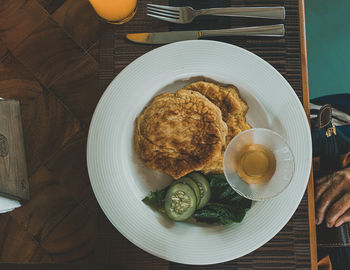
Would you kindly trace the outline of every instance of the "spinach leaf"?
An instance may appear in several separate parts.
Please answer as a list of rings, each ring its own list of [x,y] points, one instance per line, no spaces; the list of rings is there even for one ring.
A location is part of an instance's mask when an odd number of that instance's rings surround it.
[[[232,222],[236,222],[238,223],[242,221],[245,215],[246,211],[245,209],[232,207],[230,205],[213,203],[208,203],[205,207],[196,211],[193,216],[196,220],[200,222],[213,223],[219,223],[224,225],[234,223]]]
[[[209,175],[208,178],[211,189],[211,198],[208,204],[204,208],[196,210],[193,216],[196,220],[202,222],[211,223],[230,224],[234,222],[241,222],[245,215],[247,210],[251,208],[252,201],[245,198],[241,196],[232,189],[227,182],[224,175]]]
[[[143,202],[152,208],[163,213],[164,212],[165,212],[164,208],[165,198],[168,188],[169,187],[163,188],[165,189],[150,192],[150,194],[142,200]]]
[[[241,196],[231,188],[226,179],[224,175],[209,175],[208,177],[211,189],[212,195],[210,202],[214,202],[227,204],[248,210],[251,206],[252,201]]]

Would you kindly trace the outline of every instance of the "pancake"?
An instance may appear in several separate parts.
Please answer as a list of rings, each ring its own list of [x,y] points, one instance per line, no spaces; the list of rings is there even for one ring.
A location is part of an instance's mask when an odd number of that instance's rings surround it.
[[[222,150],[213,161],[203,168],[202,172],[206,174],[211,173],[216,173],[223,174],[223,158],[225,149],[227,145],[232,139],[236,135],[243,131],[252,128],[247,122],[245,116],[248,109],[248,106],[244,100],[240,96],[238,89],[233,85],[221,85],[210,82],[202,81],[198,81],[188,85],[184,89],[196,91],[204,95],[212,102],[222,110],[222,117],[228,128],[228,132],[226,138],[226,143]]]
[[[222,119],[222,114],[220,109],[199,92],[181,89],[175,93],[165,93],[155,97],[144,109],[136,120],[134,139],[136,151],[148,167],[167,173],[176,179],[196,170],[201,170],[219,156],[226,142],[225,141],[227,134],[227,125]]]

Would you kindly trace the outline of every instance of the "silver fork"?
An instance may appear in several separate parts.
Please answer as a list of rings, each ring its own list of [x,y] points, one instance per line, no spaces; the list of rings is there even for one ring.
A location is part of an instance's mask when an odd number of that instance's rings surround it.
[[[232,16],[241,17],[254,17],[258,18],[279,19],[285,19],[285,7],[238,7],[216,8],[204,9],[196,10],[191,7],[174,7],[161,5],[151,4],[147,4],[147,15],[158,19],[174,23],[184,24],[192,22],[197,16],[204,15]]]

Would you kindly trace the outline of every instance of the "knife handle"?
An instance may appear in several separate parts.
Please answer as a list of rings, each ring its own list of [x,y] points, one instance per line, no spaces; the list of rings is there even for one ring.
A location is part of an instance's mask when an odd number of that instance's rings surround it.
[[[227,7],[225,8],[218,8],[202,9],[197,11],[199,16],[200,15],[211,15],[228,16],[251,17],[261,18],[276,19],[285,19],[285,8],[283,7]]]
[[[228,36],[262,36],[279,37],[283,37],[285,34],[284,24],[278,24],[276,25],[259,26],[253,27],[234,28],[230,29],[210,30],[200,30],[200,37],[207,37]]]

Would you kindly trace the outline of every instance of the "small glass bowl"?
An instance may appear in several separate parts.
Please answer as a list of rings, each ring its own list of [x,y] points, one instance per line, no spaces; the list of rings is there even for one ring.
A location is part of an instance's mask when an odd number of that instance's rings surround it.
[[[270,199],[278,195],[287,188],[290,183],[293,176],[295,167],[293,155],[287,143],[280,135],[273,131],[261,128],[253,128],[243,132],[233,138],[227,147],[224,156],[223,163],[224,173],[227,180],[231,187],[240,195],[251,200],[262,201]],[[271,150],[274,153],[276,161],[276,169],[270,180],[265,183],[259,184],[248,184],[236,173],[234,168],[235,160],[243,147],[253,144],[259,144],[264,146]]]

